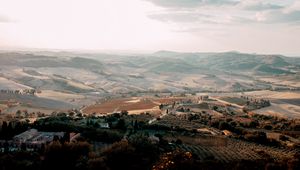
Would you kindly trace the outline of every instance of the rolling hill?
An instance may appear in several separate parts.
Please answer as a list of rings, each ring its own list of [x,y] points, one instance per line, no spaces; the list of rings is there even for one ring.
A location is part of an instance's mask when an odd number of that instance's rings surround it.
[[[297,84],[299,80],[300,59],[287,57],[280,55],[268,55],[248,54],[235,52],[215,53],[181,53],[169,51],[159,51],[153,54],[135,55],[123,55],[78,53],[58,52],[4,52],[0,53],[0,89],[8,88],[7,83],[15,84],[10,88],[25,87],[29,87],[44,90],[52,90],[63,91],[69,93],[82,93],[86,94],[95,92],[103,94],[110,93],[121,93],[155,91],[171,91],[175,92],[186,91],[235,91],[259,89],[280,88],[300,88]],[[265,81],[266,77],[268,80],[279,79],[286,83],[272,83],[272,81]]]

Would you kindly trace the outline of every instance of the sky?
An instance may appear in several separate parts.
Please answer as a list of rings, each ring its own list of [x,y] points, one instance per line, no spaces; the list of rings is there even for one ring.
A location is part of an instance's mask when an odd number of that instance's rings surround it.
[[[300,56],[300,0],[173,0],[0,0],[0,49],[27,48],[50,49],[99,50],[157,51],[164,50],[187,52],[211,52],[234,51],[253,53],[296,55]]]

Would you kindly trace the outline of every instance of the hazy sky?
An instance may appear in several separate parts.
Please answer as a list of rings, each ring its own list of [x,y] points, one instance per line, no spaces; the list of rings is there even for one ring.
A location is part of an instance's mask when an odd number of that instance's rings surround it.
[[[243,52],[260,53],[278,53],[290,55],[300,55],[300,0],[245,0],[241,1],[235,0],[0,0],[0,47],[4,48],[15,47],[42,48],[71,49],[116,50],[130,50],[149,51],[164,50],[187,51],[229,51],[234,50]]]

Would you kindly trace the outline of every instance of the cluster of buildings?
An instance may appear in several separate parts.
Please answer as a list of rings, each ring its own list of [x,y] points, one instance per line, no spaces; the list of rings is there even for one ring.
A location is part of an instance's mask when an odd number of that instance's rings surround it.
[[[64,132],[39,132],[39,131],[35,129],[31,129],[13,137],[13,141],[17,143],[26,143],[35,144],[50,143],[52,140],[53,142],[54,137],[62,138],[64,136]]]
[[[53,141],[54,138],[56,138],[60,139],[64,137],[65,133],[66,132],[41,132],[35,129],[30,129],[18,135],[14,136],[12,140],[7,141],[3,140],[0,140],[0,151],[4,151],[6,147],[9,151],[19,150],[23,148],[21,147],[24,147],[28,149],[37,149],[41,148],[43,144],[47,144]]]
[[[13,90],[7,90],[1,89],[3,90],[0,90],[1,93],[15,94],[26,95],[34,95],[37,91],[34,89],[27,89]]]

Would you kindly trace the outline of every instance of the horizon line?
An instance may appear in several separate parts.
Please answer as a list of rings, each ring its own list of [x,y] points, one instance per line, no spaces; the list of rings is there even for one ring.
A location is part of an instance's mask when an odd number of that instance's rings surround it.
[[[156,50],[139,50],[131,49],[133,50],[123,49],[78,49],[68,48],[70,49],[64,48],[47,48],[19,47],[6,47],[0,46],[0,51],[23,52],[53,52],[57,53],[61,52],[86,53],[96,54],[96,53],[117,54],[121,55],[138,54],[152,54],[160,52],[164,52],[183,53],[238,53],[243,54],[264,55],[280,55],[288,57],[300,57],[300,54],[291,54],[285,53],[287,54],[279,53],[271,53],[251,52],[245,52],[237,50],[228,50],[222,51],[224,50],[216,51],[195,51],[197,50],[189,51],[181,51],[164,49]]]

